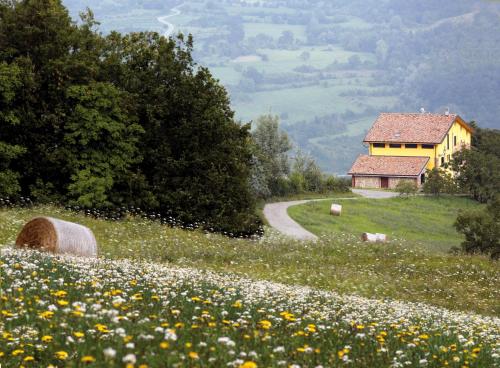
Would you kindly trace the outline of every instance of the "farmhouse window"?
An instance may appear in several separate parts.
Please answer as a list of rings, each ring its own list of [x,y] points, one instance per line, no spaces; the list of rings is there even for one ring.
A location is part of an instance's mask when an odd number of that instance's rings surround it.
[[[457,146],[457,136],[454,136],[454,146]]]
[[[375,143],[372,145],[376,148],[385,148],[385,143]]]
[[[401,148],[401,144],[390,144],[390,148]]]
[[[449,135],[448,133],[447,135],[447,149],[449,149],[450,148]]]
[[[434,149],[434,145],[424,144],[422,146],[423,149]]]
[[[415,149],[417,148],[417,144],[405,144],[405,148]]]
[[[442,158],[441,156],[441,165],[444,165],[445,161],[444,155]]]

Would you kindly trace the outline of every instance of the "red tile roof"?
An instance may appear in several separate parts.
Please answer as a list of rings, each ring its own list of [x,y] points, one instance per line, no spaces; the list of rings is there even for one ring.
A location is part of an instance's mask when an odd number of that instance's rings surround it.
[[[378,156],[360,155],[355,162],[349,172],[350,175],[361,175],[384,176],[418,176],[425,168],[429,160],[429,157],[413,157],[391,156]]]
[[[441,143],[456,119],[458,118],[460,123],[471,131],[473,130],[456,114],[444,115],[446,114],[412,113],[382,113],[375,122],[363,141],[366,142],[386,142],[409,143],[422,143],[437,144]]]

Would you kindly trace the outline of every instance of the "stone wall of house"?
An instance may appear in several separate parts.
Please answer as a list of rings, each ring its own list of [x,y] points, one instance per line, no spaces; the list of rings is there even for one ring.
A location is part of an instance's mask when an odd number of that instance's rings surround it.
[[[381,177],[363,176],[353,176],[353,187],[362,189],[365,188],[381,188]],[[395,189],[399,182],[404,181],[411,181],[417,184],[417,186],[421,186],[420,177],[411,178],[399,177],[388,177],[388,189]]]
[[[380,177],[360,176],[355,176],[353,181],[354,181],[355,188],[380,188],[381,186],[381,182]]]

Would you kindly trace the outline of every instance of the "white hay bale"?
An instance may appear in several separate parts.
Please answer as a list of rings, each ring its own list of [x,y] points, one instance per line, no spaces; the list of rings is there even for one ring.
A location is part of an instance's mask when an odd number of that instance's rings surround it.
[[[367,233],[363,233],[362,238],[363,241],[368,242],[385,242],[387,241],[387,237],[385,234],[375,233],[377,234]]]
[[[336,204],[335,203],[331,205],[330,214],[334,216],[341,216],[342,209],[342,205]]]
[[[93,233],[89,228],[78,224],[48,217],[39,217],[33,219],[26,224],[21,231],[16,240],[16,247],[26,247],[61,254],[68,254],[82,256],[93,257],[97,257],[97,243]]]

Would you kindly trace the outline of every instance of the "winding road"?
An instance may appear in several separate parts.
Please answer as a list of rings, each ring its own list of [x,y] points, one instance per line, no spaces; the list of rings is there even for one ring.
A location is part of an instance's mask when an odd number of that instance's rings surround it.
[[[167,28],[163,35],[167,38],[171,36],[174,32],[175,28],[174,24],[170,23],[168,19],[181,14],[181,12],[179,8],[183,6],[185,4],[180,4],[170,10],[170,14],[163,16],[158,17],[157,19],[160,23],[164,24]]]
[[[287,211],[289,207],[302,204],[313,201],[326,200],[324,199],[318,199],[316,200],[305,200],[284,202],[272,203],[266,204],[264,208],[264,215],[270,226],[282,233],[295,239],[303,241],[314,241],[318,239],[318,237],[305,229],[291,218],[288,214]],[[353,192],[360,195],[365,198],[382,199],[391,198],[399,195],[398,193],[381,191],[353,189]],[[335,198],[335,200],[345,199],[354,200],[358,198]]]

